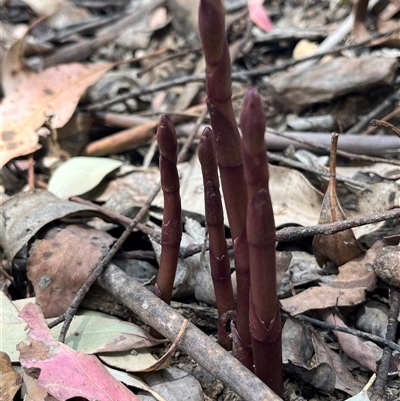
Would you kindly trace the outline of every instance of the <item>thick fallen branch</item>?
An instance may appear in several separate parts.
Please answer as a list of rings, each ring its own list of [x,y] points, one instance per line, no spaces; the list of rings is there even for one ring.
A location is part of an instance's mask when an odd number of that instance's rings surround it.
[[[235,392],[246,401],[283,401],[277,395],[235,358],[194,325],[189,323],[184,334],[177,345],[181,349],[218,379]],[[103,272],[98,279],[100,285],[128,307],[145,323],[153,327],[167,338],[172,341],[176,338],[185,319],[182,315],[176,312],[152,293],[111,263]]]

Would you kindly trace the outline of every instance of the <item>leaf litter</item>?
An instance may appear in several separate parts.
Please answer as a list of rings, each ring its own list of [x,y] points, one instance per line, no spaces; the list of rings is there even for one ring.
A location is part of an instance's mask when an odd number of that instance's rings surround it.
[[[56,316],[64,312],[97,263],[104,257],[138,207],[143,206],[158,183],[157,151],[152,142],[159,114],[173,111],[183,119],[176,121],[179,145],[188,137],[182,126],[200,115],[174,107],[204,102],[203,80],[162,88],[165,79],[202,73],[202,63],[194,47],[200,42],[194,24],[180,24],[179,33],[175,28],[181,6],[178,2],[170,9],[150,0],[141,22],[116,39],[100,26],[111,23],[88,4],[79,17],[72,12],[37,9],[32,1],[30,18],[20,17],[28,27],[23,38],[8,44],[8,54],[4,57],[1,149],[2,191],[13,197],[2,205],[0,245],[4,254],[3,267],[8,280],[2,279],[4,293],[19,299],[33,294],[39,307],[27,306],[21,314],[29,321],[31,346],[20,345],[22,367],[42,368],[39,378],[23,370],[23,380],[28,396],[37,391],[63,399],[79,395],[94,396],[93,378],[113,387],[113,398],[138,399],[118,382],[147,390],[124,371],[144,370],[158,361],[146,348],[132,352],[137,334],[142,348],[158,343],[145,333],[128,335],[124,320],[110,317],[116,313],[112,305],[100,302],[98,308],[109,315],[81,311],[74,319],[65,346],[50,337],[41,315]],[[286,383],[285,400],[302,393],[302,398],[325,401],[336,399],[368,400],[372,389],[362,389],[379,364],[381,352],[355,336],[335,330],[314,328],[289,316],[303,313],[343,327],[362,326],[364,330],[385,335],[387,320],[381,318],[375,326],[361,323],[371,301],[388,308],[388,287],[399,282],[398,259],[398,220],[359,226],[336,234],[315,236],[311,254],[310,237],[277,244],[279,297],[284,315],[284,362]],[[398,41],[395,33],[388,31],[398,25],[397,15],[388,7],[376,19],[378,31],[390,33],[371,42],[385,43],[387,54],[372,46],[361,56],[349,46],[340,56],[328,55],[304,74],[304,66],[272,76],[270,91],[264,90],[265,82],[257,81],[263,97],[268,127],[286,133],[292,125],[289,110],[307,118],[325,114],[350,134],[344,144],[354,150],[368,140],[367,136],[350,137],[365,128],[367,111],[380,119],[375,108],[386,99],[395,110],[386,118],[398,125],[394,103],[396,87],[393,78],[397,67]],[[399,208],[398,158],[386,151],[377,151],[388,162],[359,163],[338,158],[337,173],[360,182],[356,189],[331,179],[329,184],[300,160],[303,167],[291,167],[293,148],[286,148],[279,162],[270,160],[270,189],[277,228],[332,223]],[[235,57],[235,67],[253,71],[288,61],[295,43],[312,43],[312,52],[336,50],[323,47],[323,39],[333,37],[340,24],[347,35],[352,28],[344,22],[351,11],[346,3],[325,10],[321,5],[286,4],[277,8],[259,1],[248,2],[250,17],[240,12],[235,16],[226,1],[230,39],[244,38],[247,17],[255,24]],[[204,225],[204,212],[202,180],[194,143],[189,152],[195,156],[178,164],[181,182],[181,198],[185,223],[174,296],[190,298],[186,302],[214,305]],[[118,258],[139,258],[158,268],[160,247],[159,234],[164,204],[159,194],[143,221],[147,231],[135,230]],[[6,350],[14,363],[19,359],[15,346],[26,339],[24,324],[11,306],[0,315]],[[173,350],[171,363],[191,372],[201,382],[206,399],[237,397],[227,389],[210,383],[208,375],[194,363]],[[60,199],[78,195],[102,204],[124,190],[131,198],[118,197],[118,211],[123,211],[123,218],[92,206]],[[110,3],[104,14],[110,19],[122,12],[133,18],[141,12],[123,2]],[[90,127],[90,138],[71,131],[67,123],[78,111]],[[359,45],[371,36],[359,9],[353,33]],[[71,370],[78,360],[89,365],[74,378],[59,369],[58,354]],[[237,114],[247,83],[236,79],[233,85],[234,109]],[[68,44],[88,44],[87,38],[99,44],[86,53],[68,55]],[[65,148],[59,134],[62,129],[82,140],[83,146]],[[400,394],[399,375],[389,377],[387,398],[394,401]],[[32,40],[54,52],[55,57],[25,52]],[[205,319],[195,312],[190,318],[201,327],[217,328],[215,317]],[[15,180],[27,182],[33,176],[34,186],[47,189],[20,192]],[[18,390],[20,379],[11,372],[7,396]],[[100,361],[117,368],[117,382],[107,375]],[[84,93],[103,76],[102,91],[90,91],[89,99]],[[35,24],[34,15],[50,14],[52,21]],[[387,62],[380,76],[372,76],[383,56]],[[100,357],[96,360],[72,353],[72,348]],[[120,60],[134,56],[141,61],[116,66]],[[94,215],[111,224],[92,226]],[[141,122],[126,123],[122,117],[142,117]],[[393,140],[382,128],[376,138]],[[279,28],[287,26],[294,28],[285,38]],[[24,159],[34,152],[35,169]],[[155,65],[149,58],[154,51],[160,51]],[[282,151],[271,142],[267,141],[269,151]],[[168,369],[160,382],[167,390]],[[63,152],[52,154],[51,143]],[[19,11],[5,4],[6,13]],[[60,5],[70,9],[72,4],[64,0]],[[82,158],[83,154],[109,156]],[[314,166],[324,169],[317,157]],[[280,54],[272,51],[279,42]],[[163,59],[166,50],[173,60]],[[57,338],[60,327],[51,330]],[[14,15],[8,14],[12,28]],[[183,384],[182,395],[190,386]],[[152,278],[145,284],[152,289]],[[331,133],[325,132],[325,144]],[[358,244],[366,248],[364,256]],[[322,83],[329,81],[329,91]],[[184,313],[195,310],[187,306]]]

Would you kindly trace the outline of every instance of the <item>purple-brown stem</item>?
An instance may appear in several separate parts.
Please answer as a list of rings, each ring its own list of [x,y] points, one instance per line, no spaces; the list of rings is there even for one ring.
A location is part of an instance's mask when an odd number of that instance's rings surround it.
[[[247,199],[240,148],[240,137],[236,122],[231,100],[231,74],[230,59],[224,24],[224,8],[221,0],[201,0],[199,10],[199,28],[206,65],[206,78],[207,102],[214,134],[214,140],[223,193],[234,246],[235,262],[238,289],[236,322],[232,327],[234,355],[251,370],[253,365],[250,346],[251,340],[249,328],[249,289],[250,285],[249,268],[249,257],[246,233],[246,221]]]
[[[219,319],[225,312],[234,310],[235,308],[231,278],[230,264],[225,236],[223,211],[219,186],[219,182],[215,149],[212,137],[212,130],[208,127],[204,129],[198,148],[198,154],[201,165],[203,177],[205,205],[205,214],[209,235],[209,248],[211,272],[214,288]],[[232,339],[226,330],[224,322],[220,319],[218,326],[218,341],[225,349],[230,350],[232,347]]]
[[[177,169],[177,144],[176,133],[172,122],[168,115],[161,116],[157,132],[157,139],[160,153],[159,164],[161,179],[161,186],[164,198],[164,210],[161,235],[161,253],[159,266],[159,270],[155,287],[155,294],[168,304],[171,300],[173,287],[178,260],[182,232],[181,211],[181,203],[179,191],[179,177]]]
[[[276,284],[275,228],[273,211],[268,186],[269,177],[265,142],[264,137],[266,122],[260,96],[254,88],[250,88],[246,93],[240,118],[243,139],[242,144],[242,154],[244,166],[244,173],[247,186],[248,201],[247,218],[247,236],[249,245],[251,290],[250,301],[250,328],[255,368],[255,374],[279,395],[283,398],[282,344],[281,346],[281,323]]]

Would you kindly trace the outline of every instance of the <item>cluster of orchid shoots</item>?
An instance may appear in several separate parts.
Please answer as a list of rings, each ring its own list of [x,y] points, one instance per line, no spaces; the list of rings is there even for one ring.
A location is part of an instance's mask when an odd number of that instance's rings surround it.
[[[254,88],[248,89],[244,98],[240,119],[242,138],[240,136],[231,101],[231,66],[225,30],[225,18],[222,0],[201,0],[199,10],[199,27],[206,64],[206,79],[207,103],[212,128],[204,128],[198,147],[198,156],[201,164],[204,186],[205,214],[209,235],[210,264],[219,318],[218,333],[219,343],[236,357],[279,395],[283,396],[282,351],[281,341],[281,321],[276,287],[275,238],[275,225],[268,185],[269,177],[264,137],[266,122],[260,96]],[[179,179],[177,168],[177,143],[175,129],[170,118],[166,114],[160,118],[157,136],[160,153],[159,163],[164,201],[164,210],[161,239],[162,248],[155,292],[165,303],[170,303],[179,252],[182,230]],[[235,303],[232,289],[230,264],[225,235],[222,203],[219,187],[220,178],[233,243],[237,283],[237,299]],[[231,311],[235,311],[229,332],[225,328],[226,317]]]

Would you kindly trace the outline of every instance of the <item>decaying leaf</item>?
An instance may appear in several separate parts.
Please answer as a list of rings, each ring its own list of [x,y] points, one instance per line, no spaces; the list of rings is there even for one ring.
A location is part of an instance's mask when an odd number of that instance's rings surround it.
[[[2,124],[0,144],[0,149],[2,156],[0,163],[0,167],[4,166],[8,161],[16,157],[29,154],[40,148],[38,135],[36,131],[48,120],[52,128],[62,127],[71,117],[81,96],[86,89],[100,78],[108,70],[115,64],[88,64],[72,63],[49,68],[38,74],[32,76],[26,80],[4,99],[2,106]]]
[[[349,371],[340,356],[330,349],[320,335],[302,323],[288,317],[284,325],[282,335],[285,346],[283,349],[283,360],[286,370],[302,378],[303,380],[326,393],[333,393],[334,389],[343,391],[351,395],[355,394],[362,389],[362,383],[355,379]]]
[[[26,389],[26,393],[24,401],[59,401],[51,395],[49,395],[47,391],[38,385],[37,377],[32,374],[29,374],[27,370],[23,370],[22,375],[24,386]]]
[[[82,354],[73,350],[67,346],[54,340],[50,333],[39,307],[29,303],[21,312],[20,316],[27,322],[30,329],[28,337],[30,344],[21,343],[17,346],[20,353],[20,362],[25,369],[32,368],[40,369],[38,384],[50,394],[60,400],[66,400],[73,397],[83,397],[87,399],[96,399],[100,401],[123,400],[136,401],[140,399],[118,381],[114,379],[111,375],[95,356]]]
[[[102,214],[89,206],[60,199],[49,192],[41,189],[31,191],[22,192],[11,198],[2,204],[0,218],[0,243],[7,259],[12,262],[15,256],[31,239],[39,230],[47,224],[55,220],[67,217],[82,215],[91,216],[98,216],[102,217]]]
[[[327,308],[337,306],[352,306],[360,303],[365,300],[365,289],[363,288],[346,289],[334,288],[326,286],[321,286],[319,287],[312,287],[296,295],[289,298],[280,300],[282,309],[292,315],[296,315],[310,310]]]
[[[327,285],[338,288],[362,288],[367,291],[371,291],[375,288],[376,282],[376,276],[372,267],[374,265],[377,255],[383,246],[383,241],[378,241],[363,255],[351,260],[339,267],[339,273],[336,275],[332,275],[321,277],[321,281]]]
[[[344,263],[364,253],[359,246],[352,230],[348,229],[331,235],[315,235],[313,242],[313,246],[314,254],[319,265],[322,266],[328,261],[332,261],[335,265],[340,266]],[[330,161],[330,172],[331,174],[328,188],[324,197],[321,209],[321,214],[319,220],[319,224],[324,224],[337,222],[347,220],[338,199],[336,192],[336,155],[338,134],[332,135],[332,145]]]
[[[66,311],[78,291],[86,281],[100,260],[105,256],[115,239],[106,232],[93,229],[83,224],[81,225],[69,225],[65,228],[53,227],[48,230],[43,239],[37,241],[32,245],[29,258],[27,263],[28,277],[34,287],[37,303],[41,308],[46,318],[57,317]]]

